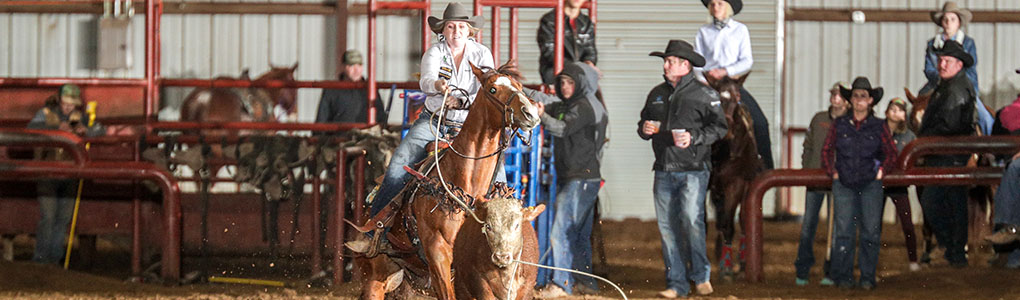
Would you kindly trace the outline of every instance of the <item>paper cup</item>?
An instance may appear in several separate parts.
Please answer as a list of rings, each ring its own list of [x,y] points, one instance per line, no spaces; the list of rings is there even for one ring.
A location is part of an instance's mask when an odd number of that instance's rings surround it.
[[[658,133],[660,129],[661,123],[660,121],[646,120],[645,123],[653,127],[652,134]]]
[[[686,129],[672,129],[671,131],[673,138],[675,146],[680,147],[682,147],[681,142],[681,134],[686,132]]]

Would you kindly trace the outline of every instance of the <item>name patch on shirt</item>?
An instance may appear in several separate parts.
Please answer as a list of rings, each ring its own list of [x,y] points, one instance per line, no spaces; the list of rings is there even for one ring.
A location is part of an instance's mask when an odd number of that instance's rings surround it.
[[[448,80],[452,77],[452,68],[444,66],[440,66],[440,70],[438,75],[441,79]]]

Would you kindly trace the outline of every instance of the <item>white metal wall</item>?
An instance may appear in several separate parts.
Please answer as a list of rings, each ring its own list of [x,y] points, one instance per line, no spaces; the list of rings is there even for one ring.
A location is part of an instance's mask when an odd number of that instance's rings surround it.
[[[814,113],[828,107],[828,90],[836,80],[851,82],[855,76],[867,76],[873,84],[885,88],[884,100],[876,106],[876,112],[883,113],[890,98],[897,97],[905,98],[904,87],[916,92],[925,82],[923,67],[926,42],[936,34],[937,26],[931,22],[903,23],[894,22],[854,24],[847,22],[786,21],[786,77],[783,83],[786,91],[788,126],[806,128]],[[975,40],[978,52],[978,74],[982,100],[996,110],[1013,101],[1020,90],[1020,77],[1013,72],[1020,64],[1020,39],[1020,24],[1012,23],[997,24],[987,23],[973,23],[962,30]],[[892,9],[935,10],[940,8],[945,0],[860,0],[848,1],[786,0],[787,6],[793,8],[822,8],[841,9],[850,8],[873,9],[879,8]],[[1020,0],[965,0],[956,2],[965,8],[983,10],[1020,10]],[[793,136],[793,149],[783,149],[793,153],[792,167],[799,168],[803,134]],[[795,189],[793,207],[797,213],[803,209],[803,189]],[[919,214],[914,214],[915,222],[920,220]],[[920,211],[915,201],[914,211]]]
[[[612,140],[607,151],[602,171],[608,182],[602,194],[604,216],[610,218],[638,217],[644,219],[654,218],[651,165],[653,160],[650,144],[636,137],[636,122],[647,92],[661,81],[661,60],[647,55],[651,51],[661,51],[669,39],[693,40],[697,28],[708,20],[707,11],[698,1],[646,0],[642,1],[602,0],[599,4],[598,40],[599,66],[605,73],[602,84],[611,120],[609,133]],[[335,22],[332,16],[198,15],[164,15],[162,25],[162,75],[171,78],[210,78],[218,76],[236,76],[245,68],[254,76],[269,69],[270,65],[289,65],[298,62],[297,79],[316,80],[335,78]],[[108,73],[93,70],[87,63],[95,54],[94,37],[76,32],[94,32],[96,16],[76,15],[0,14],[0,76],[141,77],[144,40],[142,16],[135,16],[135,65],[130,71]],[[747,85],[771,120],[775,154],[779,154],[779,130],[776,82],[776,5],[767,1],[748,1],[736,19],[748,25],[752,36],[755,64]],[[417,72],[421,53],[419,47],[419,16],[381,16],[378,21],[379,81],[413,81],[412,73]],[[538,49],[535,40],[538,19],[549,9],[520,9],[520,65],[530,82],[538,82],[537,63]],[[367,23],[364,16],[350,16],[348,28],[348,47],[365,51],[367,47]],[[316,89],[302,89],[299,93],[299,121],[312,121],[320,92]],[[503,9],[501,60],[508,59],[509,9]],[[173,106],[188,89],[167,89],[162,97]],[[431,15],[441,15],[448,1],[433,1]],[[391,122],[399,122],[399,117],[391,113]],[[484,43],[490,44],[486,27]],[[491,11],[486,9],[483,14],[488,19]]]

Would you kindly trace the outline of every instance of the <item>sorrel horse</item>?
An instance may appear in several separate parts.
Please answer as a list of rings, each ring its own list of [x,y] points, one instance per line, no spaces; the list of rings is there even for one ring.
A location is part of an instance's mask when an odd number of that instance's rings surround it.
[[[995,188],[988,186],[972,186],[968,192],[968,210],[969,228],[968,233],[970,249],[978,249],[974,247],[981,244],[984,236],[991,233],[992,226],[987,213],[991,208],[991,204],[994,197]],[[908,100],[912,105],[909,115],[908,126],[912,131],[917,132],[920,128],[924,113],[931,99],[933,92],[915,96],[908,89],[904,88]],[[936,247],[933,235],[929,224],[925,223],[922,231],[925,249],[922,254],[922,261],[930,260],[930,254]],[[988,166],[991,160],[983,155],[972,154],[967,163],[967,167]],[[975,135],[982,136],[983,132],[975,124]],[[917,193],[920,197],[922,187],[918,186]],[[985,105],[985,109],[991,112],[991,108]]]
[[[708,79],[709,85],[718,92],[728,125],[727,135],[712,145],[712,170],[709,182],[712,202],[715,208],[718,235],[716,241],[717,256],[719,260],[721,273],[729,279],[734,273],[734,263],[733,238],[735,234],[734,218],[737,208],[746,194],[753,179],[764,170],[764,165],[758,155],[755,139],[753,122],[749,113],[740,100],[740,89],[749,74],[745,74],[735,79],[727,76],[718,80]],[[742,216],[741,223],[747,219]]]
[[[540,119],[535,105],[522,91],[522,86],[518,81],[520,75],[514,62],[510,61],[497,69],[484,71],[472,65],[472,72],[482,84],[461,130],[450,146],[453,153],[447,155],[427,174],[425,179],[409,183],[418,187],[416,192],[409,192],[415,188],[410,186],[404,191],[409,194],[402,209],[397,212],[394,223],[387,236],[392,247],[398,250],[371,257],[359,256],[354,259],[362,271],[364,280],[361,299],[383,299],[388,288],[392,290],[394,281],[392,276],[395,264],[412,275],[423,275],[416,267],[420,266],[419,251],[424,259],[428,275],[427,281],[438,300],[454,299],[451,269],[454,242],[461,226],[465,221],[465,212],[471,209],[452,203],[454,199],[480,199],[488,193],[498,159],[496,153],[503,151],[517,129],[528,130],[538,125]],[[418,247],[409,246],[407,234],[414,234],[420,242]]]
[[[537,267],[516,263],[515,260],[537,263],[539,255],[536,233],[530,222],[543,212],[545,208],[544,204],[529,208],[524,208],[521,200],[514,197],[514,189],[500,184],[489,197],[476,206],[475,212],[485,223],[467,221],[459,232],[454,246],[453,269],[458,276],[453,276],[457,299],[492,299],[515,300],[531,299],[537,275]]]
[[[274,107],[278,105],[288,113],[293,111],[297,93],[295,88],[204,88],[200,87],[189,93],[181,105],[180,116],[180,121],[213,122],[231,122],[235,121],[254,122],[275,122],[276,118],[273,113]],[[295,81],[294,72],[298,65],[296,62],[292,67],[272,67],[271,70],[257,77],[254,82],[269,80],[281,80],[291,82]],[[242,73],[240,80],[250,80],[247,70]]]

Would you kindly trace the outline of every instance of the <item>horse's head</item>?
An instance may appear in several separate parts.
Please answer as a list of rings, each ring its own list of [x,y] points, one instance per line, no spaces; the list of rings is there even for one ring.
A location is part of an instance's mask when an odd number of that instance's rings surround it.
[[[905,93],[908,100],[912,106],[908,116],[908,126],[913,132],[918,132],[923,118],[923,115],[933,93],[928,93],[916,96],[912,94],[908,88],[904,88]]]
[[[511,125],[524,130],[530,130],[539,124],[540,120],[537,109],[532,100],[523,93],[523,87],[518,80],[523,78],[517,69],[515,60],[511,60],[496,69],[483,70],[471,64],[471,68],[481,85],[471,110],[471,115],[475,115],[477,111],[486,111],[482,115],[495,126]]]
[[[708,76],[705,77],[710,86],[718,92],[720,101],[728,123],[731,128],[735,125],[734,121],[738,119],[737,113],[740,106],[740,91],[744,82],[750,73],[749,72],[737,78],[732,78],[728,76],[724,76],[720,79],[716,80]],[[732,129],[727,133],[727,137],[732,137]]]
[[[297,95],[297,88],[267,88],[265,90],[269,97],[272,106],[279,105],[289,113],[294,112]],[[271,66],[271,70],[261,75],[254,80],[257,82],[267,80],[279,80],[287,82],[295,82],[294,72],[298,66],[297,62],[293,66],[287,67],[283,67]]]
[[[492,253],[490,260],[499,268],[507,268],[521,252],[524,242],[522,227],[525,222],[530,222],[545,210],[544,204],[529,208],[524,208],[520,200],[514,197],[512,188],[497,188],[488,200],[480,203],[480,210],[485,212],[484,222],[482,231]]]

